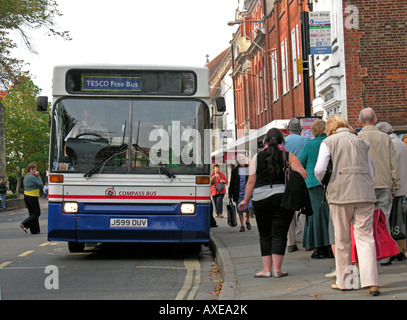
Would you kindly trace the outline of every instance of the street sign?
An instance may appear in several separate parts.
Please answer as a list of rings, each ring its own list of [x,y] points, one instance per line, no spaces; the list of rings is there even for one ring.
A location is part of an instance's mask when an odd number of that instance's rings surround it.
[[[331,33],[331,26],[330,11],[321,11],[319,12],[309,12],[309,23],[310,45],[310,55],[319,54],[332,54]]]

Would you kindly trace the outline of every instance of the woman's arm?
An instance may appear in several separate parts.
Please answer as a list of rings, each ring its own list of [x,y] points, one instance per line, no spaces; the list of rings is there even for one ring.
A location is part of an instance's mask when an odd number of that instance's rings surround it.
[[[319,152],[316,164],[314,171],[317,180],[321,182],[326,172],[329,161],[331,157],[331,155],[329,147],[323,142],[322,142],[320,146]]]
[[[306,171],[301,164],[301,163],[297,157],[294,154],[290,153],[289,154],[289,162],[291,169],[300,173],[304,180],[305,180],[307,176],[307,172]]]

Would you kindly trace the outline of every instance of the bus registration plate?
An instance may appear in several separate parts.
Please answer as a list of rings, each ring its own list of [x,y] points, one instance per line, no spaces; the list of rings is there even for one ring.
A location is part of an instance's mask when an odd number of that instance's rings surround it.
[[[110,221],[110,227],[132,228],[148,227],[148,223],[147,219],[140,219],[122,218],[111,218]]]

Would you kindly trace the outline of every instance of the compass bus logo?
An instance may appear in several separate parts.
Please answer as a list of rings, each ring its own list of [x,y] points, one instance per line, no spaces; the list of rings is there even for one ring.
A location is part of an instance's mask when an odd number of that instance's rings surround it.
[[[105,194],[106,197],[109,198],[114,198],[116,196],[116,192],[113,186],[112,188],[110,188],[106,189]]]

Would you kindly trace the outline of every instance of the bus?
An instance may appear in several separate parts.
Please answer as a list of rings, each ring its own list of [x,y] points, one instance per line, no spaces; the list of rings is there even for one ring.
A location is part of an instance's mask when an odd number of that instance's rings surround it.
[[[53,78],[49,164],[48,241],[66,241],[70,252],[82,252],[86,243],[122,242],[176,243],[189,245],[199,250],[202,244],[207,245],[210,237],[210,145],[206,134],[210,127],[209,94],[209,74],[207,68],[166,67],[162,66],[66,65],[54,67]],[[37,109],[45,112],[48,104],[47,97],[39,97]]]

